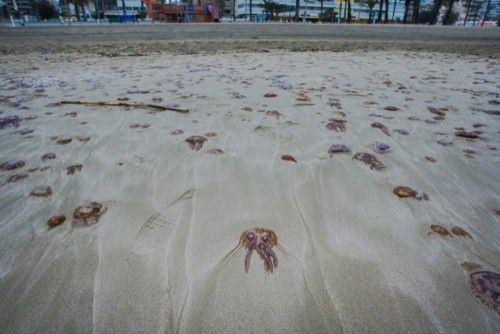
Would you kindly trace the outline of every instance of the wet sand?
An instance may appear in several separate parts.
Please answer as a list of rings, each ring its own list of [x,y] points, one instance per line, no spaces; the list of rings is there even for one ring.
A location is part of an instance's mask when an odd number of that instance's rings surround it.
[[[235,50],[248,51],[263,51],[280,49],[295,51],[382,51],[395,50],[447,52],[488,56],[498,56],[500,52],[500,31],[496,28],[482,28],[472,29],[460,27],[388,25],[374,25],[290,24],[226,24],[172,24],[126,25],[36,27],[0,28],[0,53],[12,53],[16,54],[37,52],[50,53],[87,53],[110,56],[123,55],[142,55],[161,52],[178,53],[191,53]]]
[[[0,132],[0,327],[4,333],[77,332],[283,333],[500,332],[500,316],[485,295],[475,296],[464,262],[476,263],[484,271],[500,273],[500,254],[499,103],[500,65],[498,58],[466,54],[400,51],[380,52],[291,52],[287,49],[245,53],[238,50],[213,53],[197,49],[196,54],[160,53],[135,57],[112,54],[106,47],[96,46],[92,52],[74,53],[68,44],[44,54],[39,36],[32,53],[18,40],[14,54],[0,56],[0,119],[9,119]],[[266,272],[263,260],[254,252],[246,274],[244,248],[225,258],[238,243],[242,231],[259,226],[275,231],[281,248],[273,247],[278,262],[272,273]],[[62,100],[96,100],[150,103],[188,108],[190,113],[133,108],[58,104]],[[87,225],[72,217],[76,208],[94,200],[107,207]],[[396,186],[410,186],[416,193],[404,199],[394,195]],[[64,223],[49,229],[46,221],[56,215],[66,215]],[[192,136],[202,136],[201,146],[192,145]],[[345,153],[333,153],[343,144]]]

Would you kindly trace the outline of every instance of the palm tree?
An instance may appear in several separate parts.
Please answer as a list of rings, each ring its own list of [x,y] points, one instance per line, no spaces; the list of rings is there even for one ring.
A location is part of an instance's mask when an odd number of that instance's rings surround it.
[[[252,7],[253,3],[252,5],[252,0],[250,0],[249,3],[250,7],[249,12],[250,18],[250,22],[254,21],[253,20],[252,15]],[[125,0],[121,0],[123,1]],[[236,0],[232,0],[234,1]]]
[[[87,3],[82,3],[81,7],[83,16],[83,20],[86,21],[87,21],[86,11],[85,8],[85,4]]]
[[[259,6],[263,7],[268,15],[270,15],[271,20],[275,20],[275,18],[279,16],[279,14],[287,11],[287,6],[282,4],[280,4],[272,0],[264,0],[264,3]]]
[[[342,0],[340,0],[339,3],[340,4],[339,9],[339,23],[341,22],[342,14],[342,2],[343,4]]]
[[[403,23],[407,23],[409,9],[411,1],[412,0],[405,0],[405,6],[404,4],[405,9],[404,12]]]
[[[433,3],[431,18],[430,22],[431,24],[435,24],[439,15],[440,10],[442,6],[443,0],[434,0]]]
[[[296,0],[295,9],[295,21],[298,22],[299,20],[299,14],[300,4],[300,0]]]
[[[477,19],[478,13],[481,8],[482,4],[482,1],[478,1],[476,4],[475,9],[474,7],[475,11],[475,12],[473,20],[473,25],[474,27]]]
[[[352,16],[352,12],[350,0],[346,0],[347,2],[347,12],[348,10],[347,18],[347,22],[350,23],[351,23]]]
[[[320,21],[322,21],[323,13],[323,6],[324,0],[319,0],[320,4],[320,19],[321,17]]]
[[[77,1],[73,1],[74,9],[77,20],[77,21],[81,21],[79,9],[79,6],[77,5]]]
[[[489,14],[491,4],[491,0],[488,0],[486,8],[483,19],[482,23],[483,25],[486,20]]]
[[[442,24],[445,25],[451,25],[452,23],[453,12],[453,8],[455,1],[456,0],[447,0],[445,15],[444,15]]]
[[[76,16],[78,21],[81,21],[80,12],[80,7],[82,10],[82,12],[84,16],[84,20],[86,20],[85,4],[86,5],[88,5],[88,0],[68,0],[68,4],[69,3],[73,4],[75,13]]]
[[[377,22],[380,23],[382,22],[382,18],[383,8],[384,0],[379,0],[379,8]]]
[[[374,8],[376,4],[376,0],[365,0],[364,4],[363,5],[367,7],[369,11],[368,15],[369,13],[368,23],[372,23],[373,9]]]
[[[397,0],[394,0],[393,10],[392,14],[391,21],[394,21],[395,12],[396,8]]]
[[[420,4],[420,0],[413,0],[413,8],[412,19],[412,23],[417,24],[419,21],[419,14]]]
[[[467,0],[466,4],[467,8],[464,20],[463,26],[465,26],[467,21],[471,5],[472,0]]]
[[[388,19],[389,5],[389,0],[385,0],[385,12],[384,23],[388,23]]]

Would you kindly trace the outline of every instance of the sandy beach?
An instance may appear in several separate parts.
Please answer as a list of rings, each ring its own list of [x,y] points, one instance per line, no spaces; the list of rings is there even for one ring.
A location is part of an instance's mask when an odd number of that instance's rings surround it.
[[[499,114],[500,60],[485,54],[369,50],[334,52],[273,50],[269,52],[230,51],[102,57],[94,54],[23,52],[0,56],[0,119],[12,118],[0,128],[0,237],[0,324],[3,333],[261,333],[499,333],[500,325],[499,300],[479,295],[472,288],[470,262],[487,272],[500,273],[500,136]],[[238,243],[243,231],[260,226],[275,231],[280,245],[272,248],[278,259],[272,273],[266,272],[263,259],[254,251],[246,274],[244,246],[225,258]],[[138,102],[189,109],[188,113],[141,108],[60,104],[61,100],[84,100]],[[105,205],[88,225],[73,217],[76,208],[93,201]],[[57,214],[67,217],[63,223],[49,229],[46,221]],[[394,192],[397,186],[408,186],[416,192],[400,198]],[[191,136],[202,136],[194,146]]]

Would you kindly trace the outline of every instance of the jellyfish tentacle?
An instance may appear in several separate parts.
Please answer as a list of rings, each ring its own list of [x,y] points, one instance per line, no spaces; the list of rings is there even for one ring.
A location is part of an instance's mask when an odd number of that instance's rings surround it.
[[[234,247],[223,259],[222,262],[223,260],[223,262],[237,251],[242,247],[242,244],[240,243]]]
[[[272,260],[270,256],[268,256],[265,262],[267,266],[267,270],[271,273],[273,273],[273,264]]]
[[[286,249],[282,244],[278,243],[277,242],[276,247],[286,254],[288,254],[287,250]]]
[[[273,263],[275,268],[277,268],[278,264],[278,260],[276,255],[274,251],[270,248],[268,248],[269,257],[272,259]]]
[[[266,258],[265,249],[265,245],[261,243],[258,243],[256,247],[255,246],[256,251],[259,255],[262,260],[265,260]]]
[[[253,248],[249,248],[247,253],[245,257],[245,272],[248,273],[249,269],[251,256],[253,251]]]

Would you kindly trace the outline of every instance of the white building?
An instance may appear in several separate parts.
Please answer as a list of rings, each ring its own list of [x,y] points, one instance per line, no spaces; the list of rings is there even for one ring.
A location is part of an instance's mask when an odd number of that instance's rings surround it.
[[[140,0],[125,0],[125,9],[128,15],[129,14],[136,14],[139,10],[140,12],[141,6],[145,7],[144,3]],[[117,8],[121,13],[123,10],[122,0],[116,0],[117,6]]]
[[[320,13],[321,3],[316,0],[301,0],[299,14],[301,20],[312,20],[317,19]],[[389,0],[389,7],[388,16],[389,20],[397,20],[402,21],[404,14],[404,1],[398,0]],[[368,8],[363,1],[353,0],[351,3],[351,12],[353,20],[360,19],[367,20],[369,16],[369,12]],[[338,0],[325,0],[323,3],[323,11],[330,9],[334,9],[338,16],[344,17],[346,2]],[[236,0],[236,17],[243,17],[249,20],[250,10],[250,0]],[[263,20],[265,16],[265,12],[262,6],[264,0],[252,0],[252,14],[256,20]],[[296,0],[274,0],[278,3],[287,6],[288,11],[279,15],[287,17],[294,18]],[[375,20],[378,16],[379,7],[377,3],[372,12],[372,19]],[[422,6],[433,0],[421,0],[421,6]],[[343,13],[338,15],[341,8]],[[385,13],[385,3],[383,9]],[[384,18],[386,14],[381,17]]]
[[[299,12],[301,19],[308,18],[318,18],[320,11],[321,5],[319,1],[311,0],[301,0]],[[250,0],[236,0],[236,16],[239,17],[249,18],[250,12]],[[264,0],[252,0],[252,14],[256,20],[263,20],[266,14],[262,5]],[[293,18],[295,15],[295,0],[275,0],[276,3],[286,6],[288,10],[280,14],[281,16]],[[325,0],[323,3],[323,11],[334,8],[335,6],[335,0]]]

